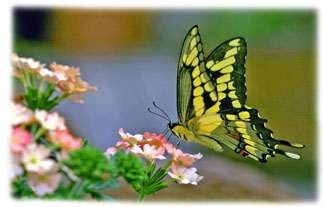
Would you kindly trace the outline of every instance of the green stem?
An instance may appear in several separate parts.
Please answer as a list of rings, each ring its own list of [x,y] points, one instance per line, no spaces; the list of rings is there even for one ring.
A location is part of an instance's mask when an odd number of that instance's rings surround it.
[[[45,80],[43,79],[41,79],[40,86],[39,87],[39,91],[43,92],[44,84],[45,84]]]
[[[47,130],[43,127],[40,127],[37,131],[33,139],[33,141],[36,141],[39,137],[43,135],[43,133]]]
[[[174,179],[171,179],[165,182],[164,183],[163,181],[164,185],[170,186],[169,185],[177,182],[177,179],[173,178]]]
[[[138,203],[143,203],[145,195],[141,193],[140,194],[138,198]]]
[[[87,185],[88,181],[86,180],[81,179],[81,180],[76,182],[73,187],[68,196],[71,199],[80,197],[82,194],[84,187]]]
[[[167,169],[171,164],[173,160],[173,158],[169,159],[171,160],[167,160],[169,161],[164,165],[162,169],[167,170]]]
[[[151,165],[152,163],[148,160],[146,158],[146,174],[150,174],[149,173],[151,169]]]
[[[37,88],[36,83],[35,76],[33,72],[29,72],[30,80],[31,78],[31,83],[33,88]]]
[[[26,70],[22,69],[23,74],[24,78],[24,80],[25,80],[27,85],[31,85],[30,81],[28,77],[28,74]]]

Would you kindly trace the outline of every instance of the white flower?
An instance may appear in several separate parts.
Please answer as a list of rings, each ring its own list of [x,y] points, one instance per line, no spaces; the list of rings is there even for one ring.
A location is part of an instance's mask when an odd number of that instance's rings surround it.
[[[178,183],[183,184],[188,184],[197,185],[198,182],[203,179],[203,176],[200,176],[196,168],[192,167],[193,168],[187,168],[183,166],[179,166],[174,163],[172,165],[172,172],[168,172],[169,175],[173,178],[177,179]]]
[[[40,62],[39,61],[35,61],[33,58],[29,58],[19,57],[17,54],[13,54],[11,59],[12,61],[13,66],[21,69],[25,69],[29,71],[37,72],[42,68],[43,68],[45,64],[40,64]]]
[[[50,150],[43,145],[42,144],[38,145],[36,143],[32,143],[28,145],[26,150],[22,153],[22,161],[27,171],[31,172],[42,173],[40,174],[45,173],[57,168],[57,163],[53,160],[48,158],[50,154]]]
[[[60,71],[56,71],[52,72],[54,71],[48,70],[47,68],[43,68],[39,71],[38,75],[41,78],[45,80],[50,82],[57,83],[60,81],[64,81],[68,79],[67,78],[64,72]]]
[[[59,173],[54,172],[56,171],[52,171],[47,173],[41,174],[36,173],[32,172],[29,172],[27,175],[28,180],[28,184],[32,189],[35,193],[36,195],[41,196],[45,196],[43,195],[54,193],[57,188],[59,183],[62,179],[62,175]]]
[[[11,124],[15,126],[23,123],[29,123],[33,118],[33,112],[22,104],[20,103],[13,103],[12,101],[12,107],[11,120]]]
[[[24,171],[21,165],[21,155],[17,153],[12,153],[11,156],[11,170],[9,176],[10,176],[10,180],[16,180],[16,177],[23,174]]]
[[[65,122],[64,118],[59,116],[60,115],[56,112],[50,113],[46,112],[48,111],[36,109],[35,113],[35,117],[41,124],[44,128],[50,130],[54,130],[58,129],[60,130],[64,130],[66,129]]]

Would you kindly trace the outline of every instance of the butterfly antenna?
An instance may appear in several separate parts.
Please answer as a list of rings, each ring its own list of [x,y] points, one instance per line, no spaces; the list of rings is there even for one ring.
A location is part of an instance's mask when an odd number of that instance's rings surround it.
[[[168,119],[165,117],[161,115],[150,110],[150,108],[148,108],[148,110],[149,112],[158,116],[168,121],[169,123],[170,121],[170,119]]]
[[[171,120],[167,113],[162,110],[161,108],[156,105],[154,101],[153,100],[153,105],[159,110],[167,117],[169,122],[171,123]]]

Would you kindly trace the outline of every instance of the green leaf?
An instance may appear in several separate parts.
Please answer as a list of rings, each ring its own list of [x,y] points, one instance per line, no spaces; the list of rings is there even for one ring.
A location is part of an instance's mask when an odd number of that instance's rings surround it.
[[[109,178],[111,179],[107,179],[109,180],[105,182],[94,182],[87,186],[87,190],[97,190],[110,189],[114,189],[119,187],[119,184],[117,180],[113,178]]]
[[[91,197],[97,200],[113,201],[117,202],[115,200],[109,196],[105,194],[94,191],[92,191],[88,193],[92,196]]]

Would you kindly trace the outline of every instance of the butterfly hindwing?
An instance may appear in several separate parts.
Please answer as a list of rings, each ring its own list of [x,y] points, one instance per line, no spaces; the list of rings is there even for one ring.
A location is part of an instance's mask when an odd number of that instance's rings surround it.
[[[243,38],[237,37],[239,38],[234,38],[223,43],[213,50],[206,60],[206,65],[207,71],[210,75],[213,82],[216,88],[216,92],[219,104],[219,109],[222,110],[232,111],[245,105],[246,101],[245,68],[245,62],[247,50],[246,47],[246,43]]]

